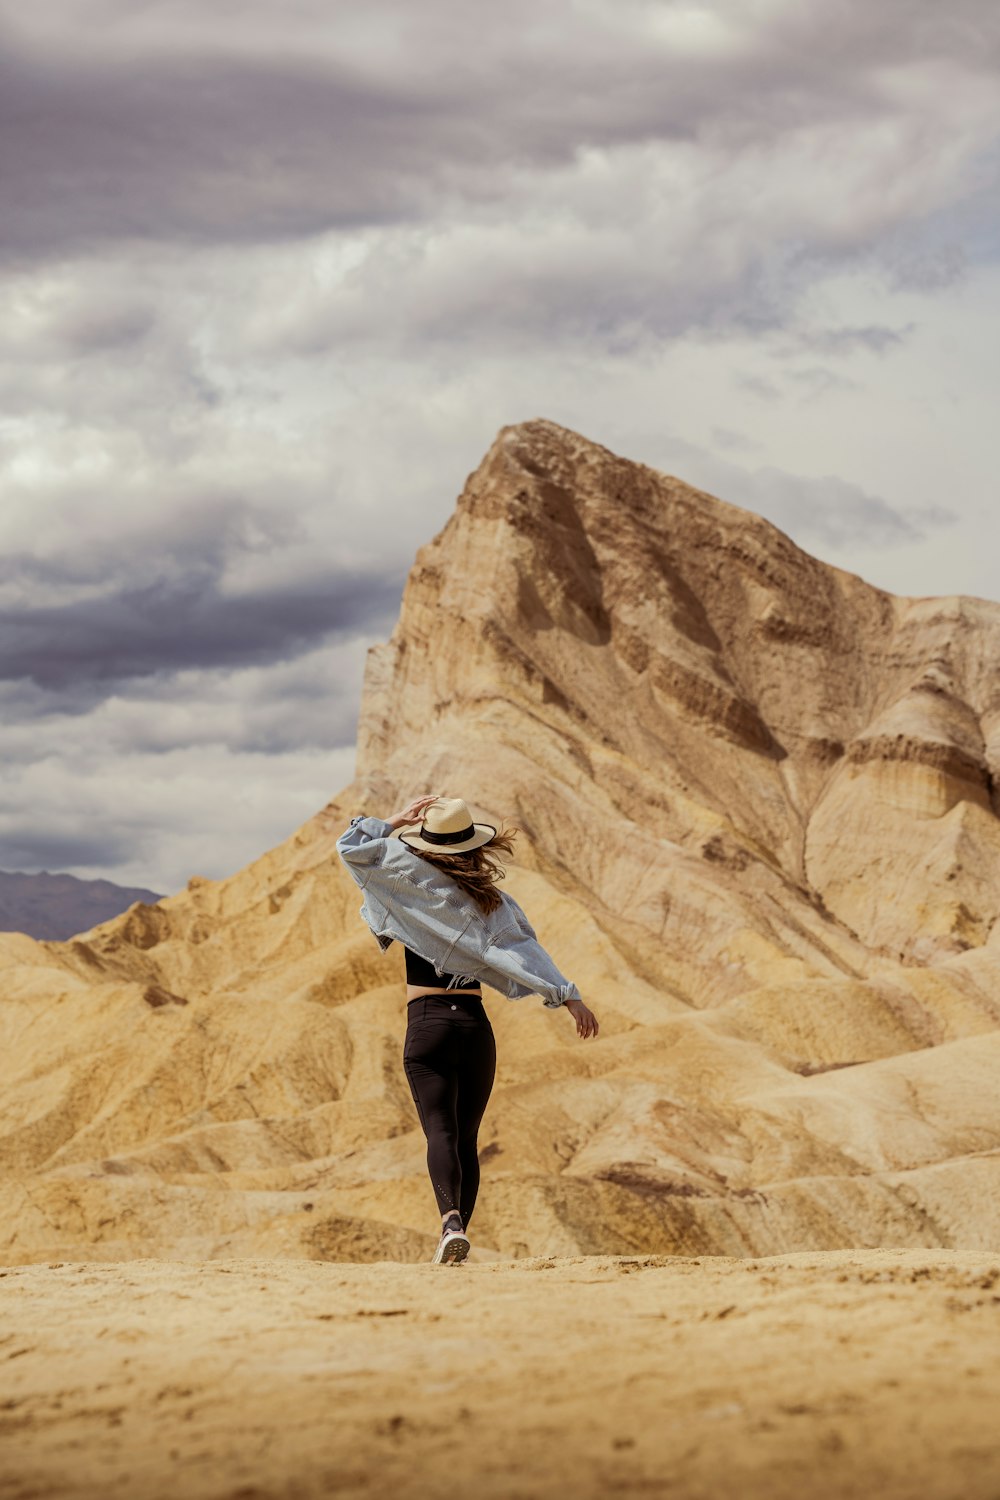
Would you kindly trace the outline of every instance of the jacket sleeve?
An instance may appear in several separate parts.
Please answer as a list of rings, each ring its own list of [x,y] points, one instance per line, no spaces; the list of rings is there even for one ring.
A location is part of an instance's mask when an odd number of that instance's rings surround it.
[[[337,852],[358,885],[362,888],[366,885],[371,872],[380,865],[385,854],[387,845],[394,831],[393,826],[385,820],[359,815],[351,820],[349,827],[337,840]]]
[[[537,940],[537,935],[533,927],[519,903],[508,892],[504,892],[503,896],[507,905],[511,908],[521,930],[529,937]]]
[[[539,993],[546,1007],[557,1008],[572,999],[582,999],[578,988],[561,973],[549,955],[533,935],[529,936],[527,932],[511,930],[501,941],[494,942],[485,950],[484,961],[488,966],[513,979],[530,992]]]

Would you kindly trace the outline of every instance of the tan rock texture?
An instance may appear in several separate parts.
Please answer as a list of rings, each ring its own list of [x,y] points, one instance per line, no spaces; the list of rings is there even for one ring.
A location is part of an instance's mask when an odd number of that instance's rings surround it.
[[[473,1260],[587,1254],[763,1256],[844,1247],[995,1248],[1000,1242],[1000,792],[1000,604],[969,598],[898,598],[811,557],[763,520],[540,419],[502,429],[440,534],[418,552],[391,640],[368,655],[355,782],[285,842],[227,881],[204,880],[62,944],[0,934],[0,1259],[12,1264],[58,1259],[272,1257],[420,1261],[431,1256],[437,1225],[422,1136],[400,1063],[406,1014],[401,952],[382,953],[359,917],[360,896],[333,851],[336,833],[356,811],[383,814],[428,789],[467,798],[476,816],[521,829],[508,881],[550,952],[600,1017],[600,1037],[581,1042],[566,1014],[485,991],[500,1062],[482,1134],[483,1183],[473,1225]]]

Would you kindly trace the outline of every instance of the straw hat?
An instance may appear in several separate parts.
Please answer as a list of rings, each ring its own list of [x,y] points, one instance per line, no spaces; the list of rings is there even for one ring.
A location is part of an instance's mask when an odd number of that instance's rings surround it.
[[[468,806],[461,798],[440,798],[425,808],[420,834],[399,832],[399,839],[412,848],[436,852],[456,853],[476,849],[491,841],[497,835],[497,829],[491,825],[473,822]]]

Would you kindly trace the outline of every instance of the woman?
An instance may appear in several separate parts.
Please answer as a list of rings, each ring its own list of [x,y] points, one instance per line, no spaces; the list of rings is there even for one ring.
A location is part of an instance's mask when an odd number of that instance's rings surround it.
[[[361,913],[384,951],[395,940],[404,946],[407,978],[407,1027],[403,1053],[404,1068],[427,1144],[427,1165],[442,1222],[441,1239],[433,1258],[434,1263],[462,1262],[469,1253],[468,1229],[479,1186],[478,1132],[493,1087],[496,1065],[495,1037],[482,999],[482,982],[513,999],[538,992],[546,1006],[569,1008],[581,1037],[597,1036],[598,1023],[575,987],[553,964],[516,900],[496,887],[505,874],[495,855],[512,853],[512,835],[473,821],[465,801],[422,795],[387,820],[358,815],[337,842],[337,850],[364,895]],[[422,821],[419,833],[393,835],[404,826]]]

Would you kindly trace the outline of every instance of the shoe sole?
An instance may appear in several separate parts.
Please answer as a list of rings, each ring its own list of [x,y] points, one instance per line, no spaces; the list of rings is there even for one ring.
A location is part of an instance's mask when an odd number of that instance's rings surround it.
[[[456,1232],[452,1232],[442,1238],[433,1259],[433,1263],[448,1264],[455,1264],[463,1262],[468,1255],[470,1248],[470,1242],[465,1235]]]

